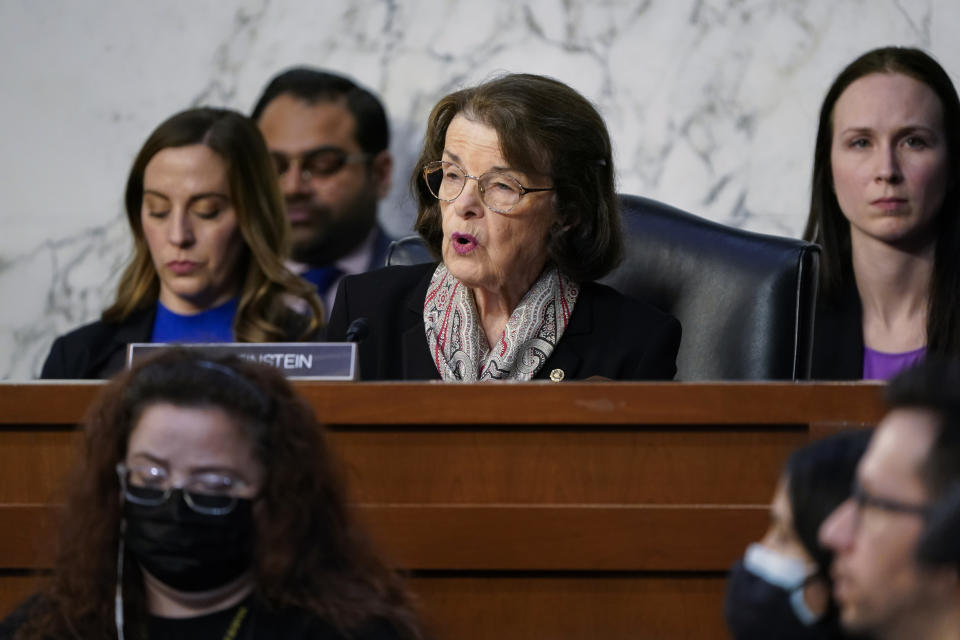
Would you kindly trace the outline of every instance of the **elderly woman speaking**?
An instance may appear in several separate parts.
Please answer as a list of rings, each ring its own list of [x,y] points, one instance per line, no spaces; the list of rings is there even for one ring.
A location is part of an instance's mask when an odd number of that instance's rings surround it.
[[[511,74],[447,95],[430,114],[424,146],[410,183],[419,207],[416,228],[441,263],[388,268],[345,279],[339,288],[328,329],[330,339],[342,338],[353,321],[365,317],[369,331],[359,346],[362,379],[437,379],[456,381],[607,378],[614,379],[672,379],[681,331],[676,319],[640,301],[630,299],[594,281],[608,273],[620,261],[623,245],[609,136],[601,116],[587,100],[565,84],[539,75]]]

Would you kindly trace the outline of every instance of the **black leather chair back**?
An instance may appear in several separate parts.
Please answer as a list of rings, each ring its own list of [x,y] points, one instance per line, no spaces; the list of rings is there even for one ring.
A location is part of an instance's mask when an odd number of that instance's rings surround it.
[[[620,195],[626,242],[625,261],[602,281],[629,296],[645,300],[678,317],[684,330],[677,361],[677,380],[772,379],[809,379],[813,326],[819,264],[819,246],[795,239],[752,233],[707,220],[653,200],[631,195]]]
[[[403,265],[410,265],[436,261],[420,236],[415,234],[402,237],[391,242],[387,251],[384,266]]]

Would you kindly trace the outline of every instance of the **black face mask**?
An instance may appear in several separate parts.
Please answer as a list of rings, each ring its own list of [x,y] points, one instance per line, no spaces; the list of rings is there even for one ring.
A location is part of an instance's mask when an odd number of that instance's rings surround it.
[[[224,515],[209,515],[196,512],[186,502],[182,490],[174,489],[164,504],[156,506],[139,505],[128,500],[123,502],[123,513],[126,524],[123,537],[126,548],[150,574],[174,589],[191,592],[210,590],[224,585],[236,579],[251,567],[253,534],[252,500],[238,498],[232,511]]]
[[[823,637],[823,632],[802,600],[804,576],[790,589],[769,582],[746,566],[744,560],[740,560],[732,568],[729,576],[724,608],[727,623],[735,640],[775,639],[782,640],[813,640]],[[801,615],[807,618],[801,621]]]

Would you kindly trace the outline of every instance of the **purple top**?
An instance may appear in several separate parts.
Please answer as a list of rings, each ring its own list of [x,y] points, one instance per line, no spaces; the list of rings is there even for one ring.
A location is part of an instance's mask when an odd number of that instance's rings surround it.
[[[926,351],[925,347],[903,353],[886,353],[874,350],[865,346],[863,361],[863,380],[888,380],[904,369],[922,359]]]

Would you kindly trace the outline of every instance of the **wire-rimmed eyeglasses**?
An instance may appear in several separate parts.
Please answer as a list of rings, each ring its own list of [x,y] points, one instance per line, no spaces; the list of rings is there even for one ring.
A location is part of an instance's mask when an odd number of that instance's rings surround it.
[[[324,177],[332,175],[342,169],[346,164],[365,162],[371,158],[373,154],[362,152],[351,154],[339,147],[328,145],[324,145],[296,154],[286,154],[276,151],[271,151],[270,155],[275,165],[278,175],[282,177],[290,168],[294,161],[299,162],[299,169],[301,177],[305,180],[309,180],[314,177]]]
[[[855,509],[855,521],[858,525],[864,509],[873,508],[888,512],[915,515],[924,518],[928,517],[930,513],[930,505],[925,505],[905,502],[895,499],[872,495],[861,486],[859,482],[853,482],[850,499]]]
[[[182,493],[186,504],[195,512],[207,515],[225,515],[233,511],[239,497],[235,494],[247,485],[244,481],[231,475],[214,472],[201,472],[190,475],[181,486],[174,486],[167,471],[164,467],[152,464],[129,467],[121,461],[116,467],[124,499],[135,504],[146,506],[159,506],[167,502],[176,490]]]
[[[467,179],[477,180],[481,202],[493,212],[504,214],[509,213],[512,208],[518,204],[522,196],[531,193],[555,190],[555,187],[535,188],[524,187],[515,177],[500,171],[490,171],[478,177],[467,174],[459,165],[448,161],[436,161],[426,164],[423,170],[423,177],[431,194],[441,201],[452,202],[458,198],[464,189]]]

